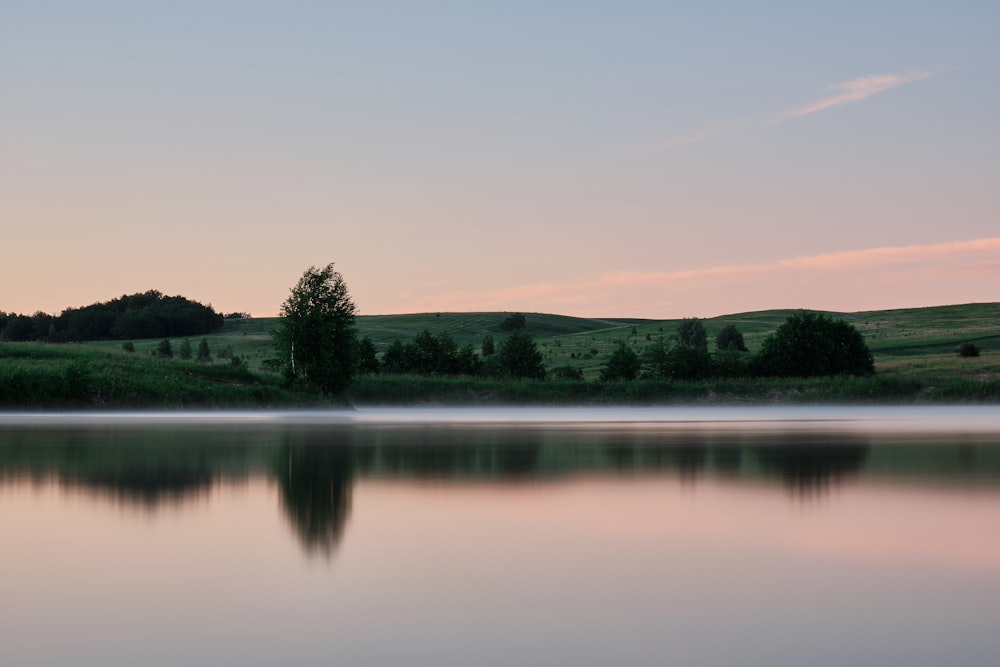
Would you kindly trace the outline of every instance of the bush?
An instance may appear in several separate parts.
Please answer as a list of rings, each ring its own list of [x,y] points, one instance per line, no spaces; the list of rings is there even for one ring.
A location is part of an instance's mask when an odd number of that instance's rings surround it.
[[[666,361],[666,377],[675,380],[695,380],[708,377],[711,372],[711,358],[706,348],[690,346],[681,344],[674,347],[668,351]]]
[[[211,363],[212,361],[211,355],[207,339],[202,338],[199,343],[198,349],[196,357],[196,361],[200,363]]]
[[[873,358],[862,336],[855,327],[841,320],[835,321],[828,316],[811,312],[801,312],[791,316],[771,335],[766,339],[760,351],[753,359],[752,366],[754,373],[759,376],[784,377],[809,377],[843,375],[869,375],[874,373]]]
[[[357,349],[355,354],[358,366],[358,372],[365,374],[377,374],[380,369],[376,348],[373,342],[369,336],[365,336],[357,341]]]
[[[729,324],[722,329],[716,338],[717,349],[721,351],[728,350],[733,350],[743,352],[747,351],[742,333],[737,328],[735,325]]]
[[[723,349],[716,353],[711,360],[711,376],[729,378],[742,377],[747,375],[748,359],[748,355],[735,349]]]
[[[544,379],[546,374],[543,364],[542,356],[538,351],[533,339],[525,333],[514,332],[500,344],[496,357],[497,368],[502,375],[513,378]]]
[[[131,341],[127,341],[122,344],[123,351],[130,353],[135,353],[135,349],[134,345]]]
[[[549,375],[553,380],[572,381],[584,381],[584,376],[582,370],[568,365],[564,365],[550,369]]]
[[[622,341],[612,354],[601,372],[600,377],[601,381],[627,381],[636,379],[640,369],[640,361],[635,352]]]
[[[179,351],[179,355],[182,360],[189,360],[192,355],[192,348],[188,339],[184,339],[181,344]]]
[[[520,313],[512,313],[505,318],[500,324],[500,328],[505,331],[516,331],[524,329],[526,326],[526,317]]]
[[[978,357],[980,354],[980,348],[971,342],[968,342],[961,345],[958,350],[959,356],[967,358]]]
[[[173,356],[171,341],[167,339],[163,339],[158,345],[157,350],[157,355],[162,358],[172,358]]]
[[[708,346],[707,334],[701,322],[698,318],[686,318],[678,325],[677,334],[678,340],[681,345],[701,350],[707,350]]]

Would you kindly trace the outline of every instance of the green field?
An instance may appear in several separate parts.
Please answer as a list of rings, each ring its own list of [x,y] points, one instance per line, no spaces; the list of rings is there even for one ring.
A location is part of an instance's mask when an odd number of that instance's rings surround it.
[[[937,400],[995,400],[1000,393],[1000,302],[912,309],[828,314],[851,322],[862,332],[876,360],[876,377],[806,380],[718,380],[688,383],[636,382],[614,387],[593,382],[617,343],[625,341],[640,353],[661,336],[669,341],[681,320],[594,319],[526,312],[527,332],[535,338],[548,368],[567,365],[583,370],[587,383],[515,382],[476,379],[361,377],[348,397],[361,402],[487,402],[578,401],[617,402],[723,400],[909,400],[922,397]],[[278,320],[272,318],[228,319],[221,330],[205,337],[216,360],[209,365],[153,357],[159,340],[133,340],[136,354],[123,353],[121,341],[67,344],[0,343],[0,405],[138,405],[189,406],[323,404],[322,400],[303,389],[293,391],[282,386],[280,378],[261,365],[274,355],[270,335]],[[490,334],[499,343],[507,333],[500,326],[507,312],[361,316],[356,320],[360,334],[370,336],[381,351],[395,340],[407,341],[423,329],[449,333],[459,345],[479,346],[484,336]],[[711,342],[723,326],[733,323],[741,330],[752,353],[795,310],[778,310],[728,315],[703,320]],[[960,358],[955,349],[968,341],[982,348],[980,357]],[[228,352],[244,362],[234,367]],[[172,340],[176,356],[182,340]],[[201,337],[188,339],[195,350]],[[73,392],[87,386],[84,398]]]

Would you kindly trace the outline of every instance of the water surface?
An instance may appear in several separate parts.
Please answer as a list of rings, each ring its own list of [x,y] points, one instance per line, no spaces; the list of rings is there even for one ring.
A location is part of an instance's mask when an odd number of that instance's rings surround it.
[[[845,665],[994,665],[1000,652],[995,623],[1000,607],[1000,421],[995,408],[550,409],[382,410],[268,413],[24,414],[0,416],[0,559],[4,604],[0,606],[0,644],[4,665],[205,665],[340,664],[363,665]]]

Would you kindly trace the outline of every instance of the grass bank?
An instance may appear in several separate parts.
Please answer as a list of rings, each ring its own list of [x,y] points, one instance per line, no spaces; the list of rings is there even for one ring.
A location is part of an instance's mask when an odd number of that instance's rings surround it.
[[[566,365],[582,372],[587,381],[502,381],[476,378],[360,376],[344,399],[359,405],[392,404],[597,404],[834,402],[839,403],[1000,402],[1000,302],[835,315],[851,322],[862,332],[875,358],[876,374],[868,378],[775,379],[719,379],[696,382],[639,381],[624,383],[600,383],[595,379],[621,341],[629,345],[640,355],[659,338],[671,336],[678,320],[593,319],[527,313],[527,331],[535,337],[547,369]],[[227,320],[221,331],[205,337],[215,364],[153,357],[160,340],[134,341],[135,354],[124,353],[121,340],[80,344],[0,343],[0,408],[254,408],[327,406],[335,403],[306,388],[288,388],[267,362],[274,354],[270,333],[276,319]],[[365,316],[358,319],[359,333],[371,336],[382,351],[392,340],[409,340],[423,329],[449,333],[460,344],[479,344],[486,333],[502,341],[504,313],[428,313],[412,315]],[[752,351],[794,311],[764,311],[723,316],[703,320],[711,338],[726,324],[738,325]],[[955,350],[965,342],[981,348],[980,357],[960,358]],[[196,350],[201,336],[188,341]],[[184,339],[173,339],[175,352]]]
[[[356,405],[435,405],[536,404],[680,404],[861,403],[869,404],[928,403],[967,403],[1000,402],[1000,380],[976,380],[946,379],[931,385],[917,379],[878,375],[866,378],[844,377],[805,379],[731,379],[689,382],[639,381],[606,383],[553,381],[506,381],[466,378],[382,375],[359,377],[348,391],[348,399]]]
[[[69,344],[0,343],[0,409],[274,408],[325,407],[347,403],[358,405],[426,405],[549,404],[553,405],[612,404],[923,403],[967,403],[1000,402],[1000,380],[995,373],[970,375],[932,366],[926,374],[898,373],[893,368],[865,378],[847,377],[805,379],[718,379],[692,382],[639,380],[626,382],[504,380],[464,377],[380,375],[358,377],[345,396],[333,401],[306,387],[287,387],[277,374],[254,371],[244,365],[225,363],[202,364],[100,347]]]
[[[164,408],[263,408],[287,406],[312,406],[330,404],[312,391],[286,389],[278,376],[250,372],[246,367],[229,364],[197,364],[84,346],[25,343],[1,343],[0,348],[0,407],[23,409]]]

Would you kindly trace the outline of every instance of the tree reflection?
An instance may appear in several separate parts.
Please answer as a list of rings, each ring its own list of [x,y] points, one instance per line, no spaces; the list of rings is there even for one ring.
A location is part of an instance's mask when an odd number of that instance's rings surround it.
[[[83,488],[94,494],[105,494],[127,505],[137,505],[153,511],[165,503],[178,503],[203,494],[208,495],[214,482],[214,475],[210,470],[204,469],[154,467],[123,469],[89,474],[73,479],[64,480],[64,484]]]
[[[762,469],[767,473],[777,475],[794,495],[802,497],[817,496],[829,490],[831,486],[860,472],[868,455],[869,446],[847,436],[830,437],[804,436],[791,441],[759,446],[755,447],[755,454]]]
[[[720,474],[728,476],[735,476],[739,475],[742,464],[742,451],[740,446],[721,444],[713,448],[712,457],[713,467]]]
[[[354,468],[351,448],[344,432],[338,431],[291,431],[277,458],[274,472],[280,492],[281,505],[295,532],[307,553],[329,557],[339,543],[349,514]]]
[[[676,470],[682,480],[689,482],[694,482],[705,469],[708,461],[708,448],[703,444],[693,441],[689,436],[674,442],[662,442],[646,447],[643,451],[646,463],[644,467],[651,470]]]

